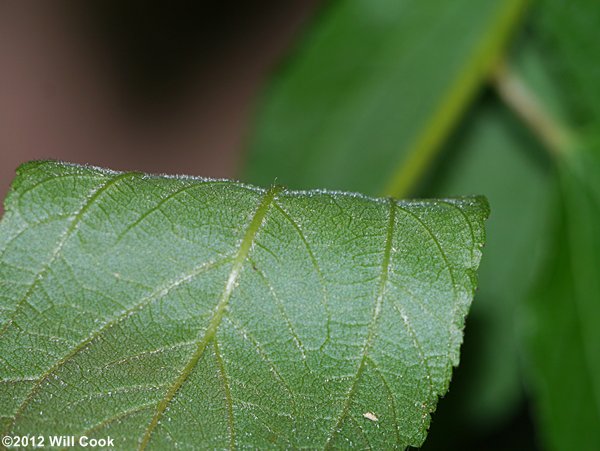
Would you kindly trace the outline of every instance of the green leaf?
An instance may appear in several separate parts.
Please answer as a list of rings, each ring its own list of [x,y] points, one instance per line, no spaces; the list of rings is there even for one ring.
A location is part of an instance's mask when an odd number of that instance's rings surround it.
[[[549,65],[562,82],[562,101],[571,108],[574,123],[578,125],[588,125],[592,122],[598,123],[600,119],[600,64],[596,63],[600,52],[600,41],[597,36],[600,19],[600,3],[594,0],[540,0],[533,16],[533,27],[537,37],[545,47],[545,57]]]
[[[458,0],[450,2],[427,2],[387,0],[359,0],[350,2],[335,2],[322,14],[296,54],[268,89],[251,142],[245,177],[255,183],[268,184],[275,179],[292,187],[324,187],[355,190],[375,194],[387,192],[400,197],[411,189],[461,116],[501,53],[527,2],[520,0]]]
[[[600,250],[600,185],[598,177],[600,170],[600,154],[591,152],[579,151],[571,156],[561,167],[560,200],[559,216],[553,239],[553,253],[548,260],[547,271],[533,299],[527,324],[532,352],[530,366],[533,377],[533,389],[537,397],[537,410],[542,426],[541,433],[548,449],[556,450],[571,449],[600,449],[600,355],[598,351],[600,343]]]
[[[264,190],[229,181],[123,173],[50,162],[23,165],[6,202],[6,213],[0,225],[0,413],[5,432],[13,434],[113,436],[118,448],[155,448],[302,447],[317,448],[418,446],[423,442],[437,398],[447,391],[452,365],[457,365],[464,321],[473,294],[488,205],[480,198],[404,202],[322,191],[293,192],[276,187]]]

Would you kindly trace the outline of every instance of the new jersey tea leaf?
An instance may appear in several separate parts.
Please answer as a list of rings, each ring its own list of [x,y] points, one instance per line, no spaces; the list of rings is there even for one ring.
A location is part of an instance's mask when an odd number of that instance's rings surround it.
[[[8,198],[0,232],[0,415],[5,434],[112,436],[118,448],[216,448],[253,447],[316,448],[418,446],[423,442],[438,397],[447,391],[453,365],[457,365],[464,321],[473,294],[488,205],[480,198],[421,201],[399,201],[367,198],[359,195],[318,191],[295,192],[276,187],[265,190],[229,181],[123,173],[51,162],[36,162],[22,166]]]

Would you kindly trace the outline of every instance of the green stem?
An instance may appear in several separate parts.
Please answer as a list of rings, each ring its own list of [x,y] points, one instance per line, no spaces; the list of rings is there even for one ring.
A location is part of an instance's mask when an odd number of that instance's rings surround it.
[[[565,156],[575,148],[575,140],[574,135],[567,127],[554,117],[530,88],[522,77],[504,61],[496,67],[491,76],[491,82],[501,100],[532,132],[554,158],[559,158]]]
[[[453,81],[449,84],[449,88],[428,123],[417,136],[406,159],[402,163],[399,169],[392,177],[383,194],[387,196],[398,197],[404,197],[411,193],[415,186],[421,179],[430,166],[445,140],[459,121],[470,102],[486,79],[496,63],[516,27],[520,23],[530,1],[518,0],[505,0],[491,23],[486,27],[489,31],[475,48],[467,63]]]

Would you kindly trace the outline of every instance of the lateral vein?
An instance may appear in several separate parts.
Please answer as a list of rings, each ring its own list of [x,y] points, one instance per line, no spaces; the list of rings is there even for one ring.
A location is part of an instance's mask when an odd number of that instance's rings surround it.
[[[363,348],[360,363],[352,384],[347,394],[345,402],[339,417],[335,424],[333,429],[329,435],[325,444],[325,449],[331,449],[333,439],[337,434],[349,412],[352,401],[358,387],[358,383],[363,373],[368,360],[368,354],[376,336],[376,331],[382,307],[387,284],[389,276],[392,248],[392,243],[395,227],[396,207],[396,201],[390,197],[389,202],[389,215],[385,245],[378,291],[373,310],[373,314]]]
[[[53,264],[61,254],[63,248],[68,240],[78,228],[86,213],[107,189],[122,179],[137,175],[137,173],[124,173],[120,175],[112,178],[93,189],[88,195],[78,211],[74,213],[68,226],[60,237],[58,244],[54,249],[50,258],[36,275],[33,281],[26,292],[21,299],[16,305],[12,315],[0,330],[0,336],[4,335],[13,323],[21,308],[26,304],[36,288],[46,275]]]

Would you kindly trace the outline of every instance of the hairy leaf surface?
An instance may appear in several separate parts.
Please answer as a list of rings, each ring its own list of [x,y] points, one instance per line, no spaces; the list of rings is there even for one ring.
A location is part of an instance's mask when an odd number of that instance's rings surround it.
[[[211,448],[248,447],[386,447],[422,444],[437,398],[447,391],[452,365],[457,365],[464,321],[473,294],[488,205],[480,198],[410,202],[367,198],[359,195],[316,191],[295,192],[276,187],[264,190],[230,181],[124,173],[51,162],[36,162],[22,166],[6,203],[6,213],[0,225],[0,410],[4,432],[16,434],[66,434],[115,437],[119,447],[161,448],[174,446]]]

